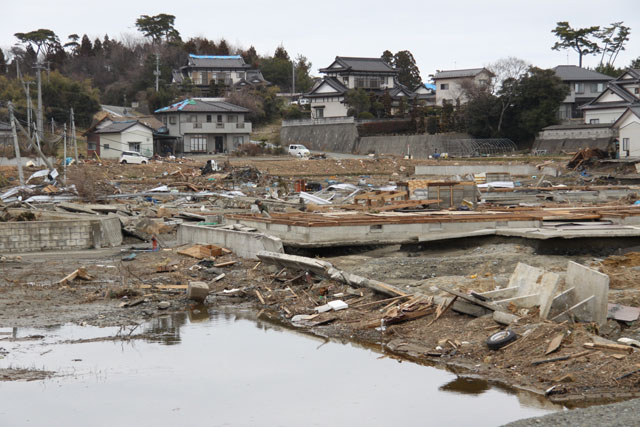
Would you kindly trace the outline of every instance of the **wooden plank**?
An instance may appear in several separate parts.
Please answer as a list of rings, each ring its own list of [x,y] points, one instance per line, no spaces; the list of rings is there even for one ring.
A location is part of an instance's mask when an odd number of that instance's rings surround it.
[[[470,295],[451,289],[443,285],[437,284],[435,286],[439,289],[461,298],[467,301],[480,306],[488,309],[492,311],[503,311],[503,308],[488,302],[483,301]]]
[[[258,298],[261,303],[261,304],[266,305],[265,301],[261,293],[256,288],[255,292]]]
[[[629,346],[616,344],[594,343],[585,343],[582,345],[586,348],[591,349],[607,350],[621,352],[625,352],[630,354],[634,351],[633,347]]]
[[[560,347],[561,344],[564,337],[564,333],[562,333],[557,335],[553,338],[549,344],[545,353],[545,355],[548,355],[553,352],[557,351]]]
[[[234,261],[229,261],[216,264],[214,264],[214,267],[224,267],[233,265],[237,263],[237,261],[233,260]]]

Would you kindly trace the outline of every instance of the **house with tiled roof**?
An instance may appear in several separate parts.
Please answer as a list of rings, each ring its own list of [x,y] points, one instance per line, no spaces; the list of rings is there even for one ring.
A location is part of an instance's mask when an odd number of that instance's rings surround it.
[[[640,105],[628,107],[618,119],[613,123],[612,128],[617,132],[618,138],[618,148],[619,158],[640,158]]]
[[[310,100],[311,112],[314,119],[337,117],[347,117],[349,108],[345,101],[345,94],[352,89],[363,89],[382,97],[386,92],[391,96],[392,102],[397,107],[401,99],[409,100],[415,97],[414,92],[397,82],[398,71],[380,58],[343,57],[338,55],[328,67],[318,70],[325,75],[321,80],[317,81],[305,97]]]
[[[106,117],[92,126],[82,135],[87,137],[87,153],[90,158],[95,154],[104,159],[115,159],[119,158],[123,151],[134,151],[148,157],[154,155],[154,129],[148,125],[136,119],[126,119],[115,121],[108,117]]]
[[[598,72],[573,65],[559,65],[552,69],[555,73],[570,89],[569,93],[558,110],[558,119],[563,120],[568,120],[583,117],[583,112],[579,107],[591,101],[603,92],[608,82],[614,79],[612,77]]]
[[[249,142],[249,136],[252,130],[252,124],[245,120],[249,110],[243,107],[227,102],[220,98],[191,98],[159,109],[154,112],[156,116],[167,128],[167,137],[174,138],[177,143],[176,152],[181,153],[226,153],[234,151],[242,144]]]
[[[619,77],[608,82],[605,90],[590,102],[580,107],[583,112],[585,123],[615,123],[626,110],[630,107],[636,107],[640,106],[640,69],[629,68]]]
[[[228,89],[234,88],[236,89],[250,86],[250,87],[269,84],[262,75],[261,70],[252,69],[251,65],[245,63],[244,59],[239,55],[199,55],[189,54],[187,64],[172,71],[172,82],[176,84],[182,84],[188,78],[204,95],[208,94],[212,82],[218,85],[222,85]]]
[[[459,103],[463,104],[467,102],[467,98],[465,88],[465,84],[472,83],[479,86],[486,86],[490,85],[492,80],[495,76],[491,71],[485,68],[475,68],[471,69],[438,70],[432,78],[436,87],[435,105],[442,106],[446,103],[455,104]]]

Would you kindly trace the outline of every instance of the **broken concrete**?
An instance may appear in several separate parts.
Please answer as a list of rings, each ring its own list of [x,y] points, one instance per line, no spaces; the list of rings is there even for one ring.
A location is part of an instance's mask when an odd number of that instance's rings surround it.
[[[187,291],[187,298],[199,302],[204,302],[209,292],[209,287],[206,282],[196,281],[189,281]]]

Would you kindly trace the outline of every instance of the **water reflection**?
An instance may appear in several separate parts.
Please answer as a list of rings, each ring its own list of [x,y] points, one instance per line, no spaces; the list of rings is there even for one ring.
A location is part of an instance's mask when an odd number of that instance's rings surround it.
[[[490,387],[487,381],[478,379],[461,377],[457,377],[457,378],[439,387],[440,390],[445,391],[458,393],[465,394],[477,395],[481,394],[490,389]]]
[[[226,310],[205,310],[195,307],[189,311],[157,318],[135,330],[142,336],[130,341],[98,341],[69,343],[68,339],[89,336],[114,336],[119,329],[64,325],[43,340],[11,343],[7,359],[0,359],[0,368],[11,366],[32,366],[58,372],[60,376],[40,382],[11,382],[0,385],[0,401],[12,401],[10,407],[0,405],[0,425],[31,425],[100,426],[129,425],[134,418],[140,426],[200,425],[253,425],[384,426],[402,424],[494,425],[559,409],[524,393],[506,392],[481,380],[462,379],[449,372],[385,357],[381,345],[330,340],[284,326],[277,313],[264,312],[258,317],[252,311]],[[43,330],[21,330],[17,335],[43,333]]]

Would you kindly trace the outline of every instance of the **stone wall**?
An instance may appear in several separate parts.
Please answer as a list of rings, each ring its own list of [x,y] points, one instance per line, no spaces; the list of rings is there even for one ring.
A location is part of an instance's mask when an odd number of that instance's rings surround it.
[[[0,252],[28,252],[54,250],[75,250],[116,246],[122,244],[122,237],[119,220],[116,216],[112,218],[40,221],[25,221],[0,223]]]
[[[355,148],[354,153],[359,154],[390,154],[402,156],[409,154],[413,157],[418,158],[426,158],[436,152],[441,153],[451,151],[450,141],[456,139],[465,139],[470,137],[465,134],[453,134],[435,135],[423,134],[421,135],[397,135],[364,137],[360,138]]]
[[[286,147],[290,144],[301,144],[312,150],[345,153],[349,153],[353,152],[358,139],[357,129],[355,123],[341,123],[339,124],[320,124],[308,126],[304,125],[298,126],[286,126],[281,128],[280,138],[282,145]]]

